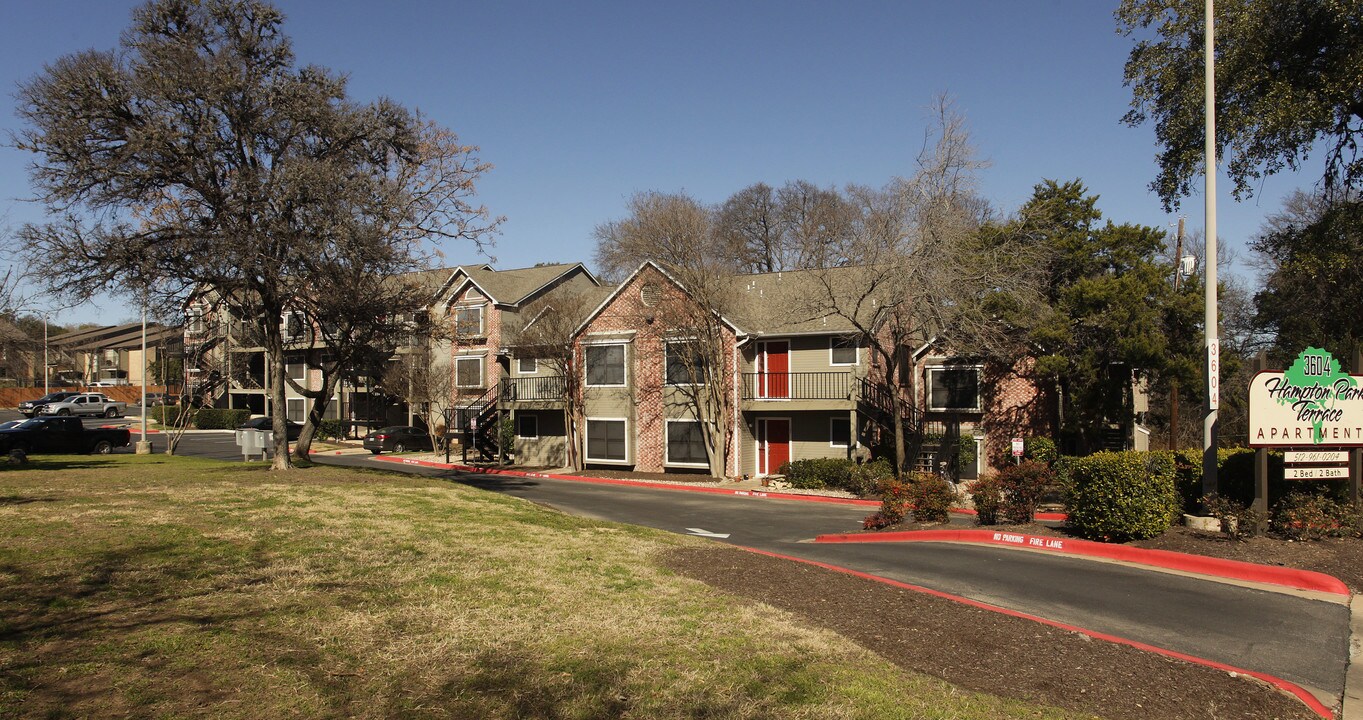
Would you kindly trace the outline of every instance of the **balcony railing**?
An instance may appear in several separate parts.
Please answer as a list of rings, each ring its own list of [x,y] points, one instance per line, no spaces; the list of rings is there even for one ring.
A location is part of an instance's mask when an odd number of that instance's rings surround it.
[[[564,401],[565,389],[563,378],[559,376],[547,376],[545,377],[534,377],[503,379],[501,386],[501,399],[505,401]]]
[[[742,400],[849,400],[854,394],[854,375],[845,371],[828,372],[764,373],[743,373]]]

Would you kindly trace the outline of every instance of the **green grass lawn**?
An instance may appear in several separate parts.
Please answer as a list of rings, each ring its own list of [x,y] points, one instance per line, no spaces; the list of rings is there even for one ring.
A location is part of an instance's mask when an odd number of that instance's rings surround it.
[[[275,474],[265,467],[161,456],[43,457],[24,469],[0,469],[0,717],[133,717],[770,718],[953,718],[1064,717],[1057,711],[959,690],[934,679],[908,674],[837,635],[802,625],[793,616],[726,595],[661,569],[651,559],[670,546],[698,541],[649,530],[573,518],[521,501],[436,480],[324,467]]]

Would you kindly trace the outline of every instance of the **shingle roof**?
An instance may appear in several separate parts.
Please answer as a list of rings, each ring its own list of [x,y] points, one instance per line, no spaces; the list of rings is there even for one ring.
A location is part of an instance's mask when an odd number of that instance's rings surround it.
[[[748,332],[760,334],[833,333],[854,331],[853,325],[848,320],[836,314],[822,312],[818,307],[819,294],[824,293],[824,282],[836,285],[852,282],[861,269],[854,267],[842,267],[823,270],[804,270],[734,276],[731,280],[732,285],[731,310],[723,313]]]
[[[531,294],[577,267],[581,263],[565,263],[507,270],[493,270],[488,266],[465,267],[459,268],[488,295],[496,303],[506,305],[517,305],[528,298]]]

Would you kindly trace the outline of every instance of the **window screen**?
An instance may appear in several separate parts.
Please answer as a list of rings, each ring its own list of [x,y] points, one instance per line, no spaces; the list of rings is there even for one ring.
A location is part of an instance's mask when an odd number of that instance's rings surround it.
[[[596,346],[587,346],[585,351],[586,369],[586,384],[590,386],[619,386],[625,384],[625,370],[624,363],[625,345],[598,345]]]
[[[675,421],[667,423],[667,461],[671,463],[694,464],[708,464],[708,459],[701,424],[695,421]]]
[[[586,455],[588,460],[626,461],[627,457],[625,436],[626,432],[626,422],[622,420],[587,420],[587,450]]]

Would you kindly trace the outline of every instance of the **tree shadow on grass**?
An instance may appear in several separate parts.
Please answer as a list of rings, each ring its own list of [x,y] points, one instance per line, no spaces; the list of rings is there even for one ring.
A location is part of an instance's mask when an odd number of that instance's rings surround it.
[[[512,645],[505,646],[484,650],[436,691],[440,697],[426,699],[452,705],[459,715],[470,717],[541,718],[585,717],[597,718],[642,717],[654,711],[673,717],[709,718],[736,716],[741,704],[752,705],[754,698],[727,697],[702,687],[672,700],[677,706],[657,708],[647,677],[640,677],[639,659],[625,652],[607,652],[586,648],[568,657],[547,658],[542,652]],[[657,682],[664,682],[660,672]]]
[[[22,505],[36,503],[57,502],[59,499],[55,497],[33,497],[18,495],[0,495],[0,506],[15,505]]]

